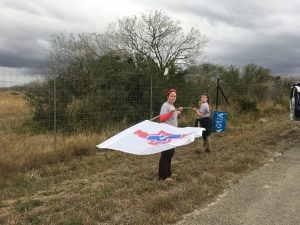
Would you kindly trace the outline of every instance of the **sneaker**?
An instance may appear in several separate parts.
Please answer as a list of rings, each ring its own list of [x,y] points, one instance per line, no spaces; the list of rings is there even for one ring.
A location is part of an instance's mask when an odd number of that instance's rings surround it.
[[[170,177],[166,178],[164,181],[169,183],[170,182],[175,182],[173,181],[175,180]]]

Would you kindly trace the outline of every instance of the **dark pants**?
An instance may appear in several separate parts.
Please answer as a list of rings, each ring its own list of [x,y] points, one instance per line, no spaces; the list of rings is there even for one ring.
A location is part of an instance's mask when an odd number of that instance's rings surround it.
[[[159,162],[159,179],[162,180],[167,179],[165,178],[171,177],[172,174],[171,169],[171,160],[174,154],[175,150],[175,148],[161,152],[161,156]]]
[[[209,117],[203,117],[205,118],[197,119],[196,119],[195,123],[195,127],[199,127],[199,124],[201,128],[202,127],[206,129],[207,130],[202,133],[203,142],[203,146],[204,146],[206,150],[210,150],[210,145],[209,136],[211,133],[211,121]]]

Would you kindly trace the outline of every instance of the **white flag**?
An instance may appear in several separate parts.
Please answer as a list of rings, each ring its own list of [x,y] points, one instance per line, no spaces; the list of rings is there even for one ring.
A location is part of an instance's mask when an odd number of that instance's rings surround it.
[[[138,155],[148,155],[160,152],[177,147],[178,146],[186,145],[194,141],[196,137],[201,137],[202,133],[205,129],[204,128],[194,127],[179,128],[163,123],[158,123],[147,120],[145,120],[123,131],[98,145],[96,146],[99,148],[104,148],[116,150]]]

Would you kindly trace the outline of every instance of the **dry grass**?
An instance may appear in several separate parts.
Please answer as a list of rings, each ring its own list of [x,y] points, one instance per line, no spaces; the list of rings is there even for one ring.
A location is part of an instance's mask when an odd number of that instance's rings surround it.
[[[241,176],[287,150],[298,142],[298,138],[300,133],[299,124],[290,122],[287,111],[273,115],[269,114],[265,119],[258,123],[257,115],[241,115],[235,114],[236,118],[229,123],[226,132],[211,135],[213,153],[196,155],[192,152],[196,144],[201,144],[201,140],[194,144],[178,148],[172,162],[173,171],[179,175],[174,183],[159,182],[157,176],[157,170],[159,154],[148,156],[136,156],[113,151],[95,151],[95,145],[101,142],[110,133],[116,133],[115,129],[105,134],[81,134],[64,137],[59,135],[57,142],[59,147],[55,152],[53,146],[53,136],[49,134],[40,135],[18,134],[11,132],[1,132],[0,171],[6,171],[0,174],[0,224],[129,224],[171,224],[181,219],[184,214],[190,212],[215,198],[233,183],[238,181]],[[188,115],[183,123],[189,123]],[[4,174],[13,174],[8,176]]]
[[[13,117],[21,117],[28,114],[30,111],[30,109],[31,108],[27,107],[26,101],[24,101],[24,97],[22,93],[21,92],[9,91],[0,91],[0,117],[4,119],[9,119]]]
[[[31,111],[24,100],[24,96],[21,92],[9,91],[0,91],[0,134],[5,133],[11,132],[13,128],[20,126],[23,121],[31,117],[30,111],[31,113]]]

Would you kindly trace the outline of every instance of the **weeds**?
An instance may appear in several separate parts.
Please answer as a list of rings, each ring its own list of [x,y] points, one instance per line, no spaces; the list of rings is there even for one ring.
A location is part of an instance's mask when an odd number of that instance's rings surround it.
[[[17,202],[15,207],[16,211],[21,212],[22,212],[22,213],[32,209],[36,207],[38,207],[42,205],[44,203],[42,202],[41,201],[32,199],[32,200],[27,201],[23,202],[19,201]]]
[[[65,136],[57,135],[57,150],[53,146],[53,134],[46,134],[14,133],[21,121],[10,122],[2,120],[0,126],[14,127],[14,129],[0,130],[0,224],[116,224],[169,224],[180,220],[184,214],[191,212],[195,209],[202,206],[215,198],[243,175],[262,164],[269,158],[284,152],[297,143],[300,132],[299,125],[289,121],[287,112],[279,109],[274,115],[269,109],[273,107],[273,103],[267,103],[262,106],[258,104],[260,113],[239,114],[233,108],[225,109],[228,113],[229,119],[225,133],[211,135],[212,153],[195,155],[193,150],[196,145],[202,145],[201,139],[194,144],[177,148],[172,163],[173,172],[179,174],[174,183],[158,182],[157,171],[159,154],[148,156],[136,156],[109,150],[96,150],[95,145],[118,131],[115,127],[103,134],[84,133]],[[194,118],[192,113],[186,112],[181,119],[181,123],[187,125],[193,125]],[[22,120],[30,116],[30,110],[23,110]],[[8,95],[13,98],[20,98],[21,94]],[[258,123],[258,118],[266,115],[265,119]],[[8,116],[9,112],[1,111],[2,115]],[[15,110],[16,115],[20,116],[19,112]],[[268,114],[261,113],[268,111]]]

